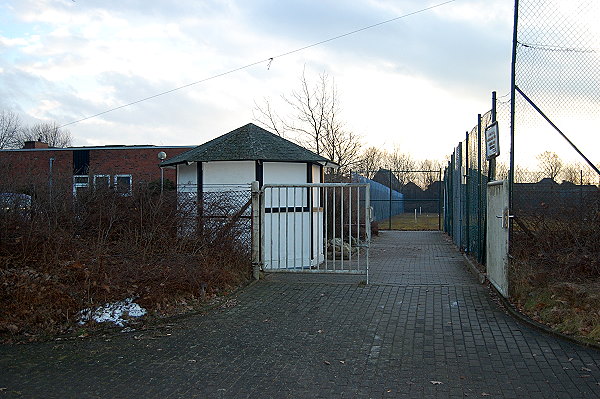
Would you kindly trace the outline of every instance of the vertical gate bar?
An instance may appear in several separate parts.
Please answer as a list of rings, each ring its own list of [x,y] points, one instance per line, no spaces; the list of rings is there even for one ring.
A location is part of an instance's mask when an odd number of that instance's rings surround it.
[[[301,241],[301,249],[300,247],[301,258],[300,260],[301,268],[305,268],[304,259],[304,206],[303,208],[304,194],[303,189],[301,189],[300,212],[301,221],[300,219]]]
[[[287,185],[285,188],[285,219],[286,223],[285,230],[285,269],[288,270],[289,268],[289,261],[288,263],[289,255],[288,245],[289,239],[289,215],[288,211],[289,207],[289,191]]]
[[[296,263],[296,243],[297,239],[296,234],[296,206],[295,208],[296,191],[297,187],[293,187],[293,192],[292,194],[294,199],[293,202],[292,207],[293,231],[292,237],[293,239],[293,267],[295,270],[297,266]]]
[[[352,186],[349,186],[348,189],[349,194],[348,215],[349,220],[348,223],[349,228],[348,235],[350,250],[349,263],[351,266],[353,248],[352,239],[352,190]]]
[[[273,187],[269,187],[269,191],[271,192],[271,202],[269,205],[271,208],[271,215],[269,218],[269,224],[271,228],[269,235],[270,235],[269,239],[270,243],[270,249],[271,253],[269,261],[269,265],[271,269],[274,269],[273,264],[273,238],[275,234],[275,232],[273,229],[273,220],[275,217],[275,215],[273,215],[273,210],[275,209],[275,205],[273,202]],[[265,198],[267,197],[265,194]]]
[[[318,194],[316,197],[316,206],[317,214],[316,212],[317,217],[316,224],[316,235],[315,239],[316,259],[315,264],[317,267],[317,269],[320,269],[321,260],[320,259],[320,254],[322,243],[320,243],[320,237],[322,230],[320,223],[321,205],[321,193],[320,195],[321,188],[315,188]],[[312,200],[315,201],[315,199]]]
[[[326,238],[325,232],[324,219],[325,212],[324,205],[324,195],[321,194],[324,192],[324,188],[319,188],[319,206],[320,218],[321,218],[318,222],[320,228],[320,232],[317,239],[318,241],[318,245],[319,251],[323,249],[323,255],[326,259],[326,246],[325,242]],[[319,268],[321,268],[321,264],[320,253],[319,254]],[[323,238],[320,236],[323,235]],[[322,260],[325,261],[325,259]]]
[[[323,186],[324,196],[324,209],[323,213],[324,233],[324,245],[325,249],[324,253],[325,263],[325,270],[328,270],[328,246],[329,242],[328,235],[328,215],[329,211],[328,198],[328,188]]]
[[[333,205],[332,220],[332,239],[335,244],[336,234],[336,187],[332,187],[333,195],[332,201]],[[333,270],[336,270],[336,253],[335,246],[332,242],[332,264]]]
[[[344,270],[344,260],[345,256],[344,251],[345,246],[344,243],[344,224],[345,220],[344,213],[344,189],[343,185],[340,189],[340,202],[341,200],[340,209],[340,226],[341,254],[341,270]]]
[[[278,187],[278,269],[281,269],[282,264],[281,260],[282,246],[281,222],[281,216],[282,212],[281,203],[281,187]]]

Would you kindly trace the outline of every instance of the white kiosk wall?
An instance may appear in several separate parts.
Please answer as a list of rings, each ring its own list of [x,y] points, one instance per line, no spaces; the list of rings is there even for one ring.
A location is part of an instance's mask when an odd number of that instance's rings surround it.
[[[265,231],[264,268],[269,270],[278,269],[297,269],[308,268],[317,264],[323,260],[322,240],[323,234],[322,223],[323,217],[319,207],[320,198],[318,189],[311,189],[304,187],[275,187],[265,189],[265,210],[264,225]],[[263,184],[283,184],[292,186],[296,184],[306,184],[308,172],[306,163],[274,163],[265,162],[263,166]],[[313,176],[313,181],[320,182],[320,172],[317,166],[317,177],[314,170],[309,171]]]

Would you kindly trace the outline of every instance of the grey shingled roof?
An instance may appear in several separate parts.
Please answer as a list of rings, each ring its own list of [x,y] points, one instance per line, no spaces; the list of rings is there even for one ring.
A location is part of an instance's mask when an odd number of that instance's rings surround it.
[[[306,162],[335,165],[333,162],[319,155],[249,122],[249,124],[243,126],[192,149],[162,162],[160,166],[169,166],[189,162],[228,161],[255,160],[272,161]]]

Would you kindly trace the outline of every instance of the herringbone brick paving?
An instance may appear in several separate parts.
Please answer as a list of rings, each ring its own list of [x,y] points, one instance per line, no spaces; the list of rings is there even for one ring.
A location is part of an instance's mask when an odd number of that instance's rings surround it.
[[[454,398],[475,397],[520,398],[600,398],[600,352],[538,332],[516,322],[493,301],[488,290],[476,282],[463,265],[461,257],[439,232],[384,232],[372,244],[371,285],[358,283],[365,277],[329,275],[274,275],[245,289],[221,307],[202,315],[191,315],[156,330],[125,333],[88,339],[0,347],[0,397],[81,398],[194,398],[328,398],[332,397],[397,398]]]

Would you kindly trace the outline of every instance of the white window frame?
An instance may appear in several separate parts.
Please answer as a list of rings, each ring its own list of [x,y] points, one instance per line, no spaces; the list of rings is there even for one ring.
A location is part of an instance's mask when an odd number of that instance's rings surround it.
[[[110,188],[110,181],[111,183],[110,175],[103,174],[101,175],[94,175],[93,177],[93,181],[94,189],[98,188],[97,187],[97,180],[99,180],[101,178],[106,178],[107,188]]]
[[[124,196],[131,196],[132,192],[132,175],[130,174],[117,174],[119,175],[114,175],[114,188],[116,192]],[[128,176],[129,180],[129,186],[127,192],[119,192],[119,187],[117,183],[118,182],[118,178],[123,178]]]
[[[89,188],[89,175],[73,175],[73,196],[76,197],[77,195],[77,188]],[[87,182],[77,182],[75,181],[79,178],[85,178]]]

